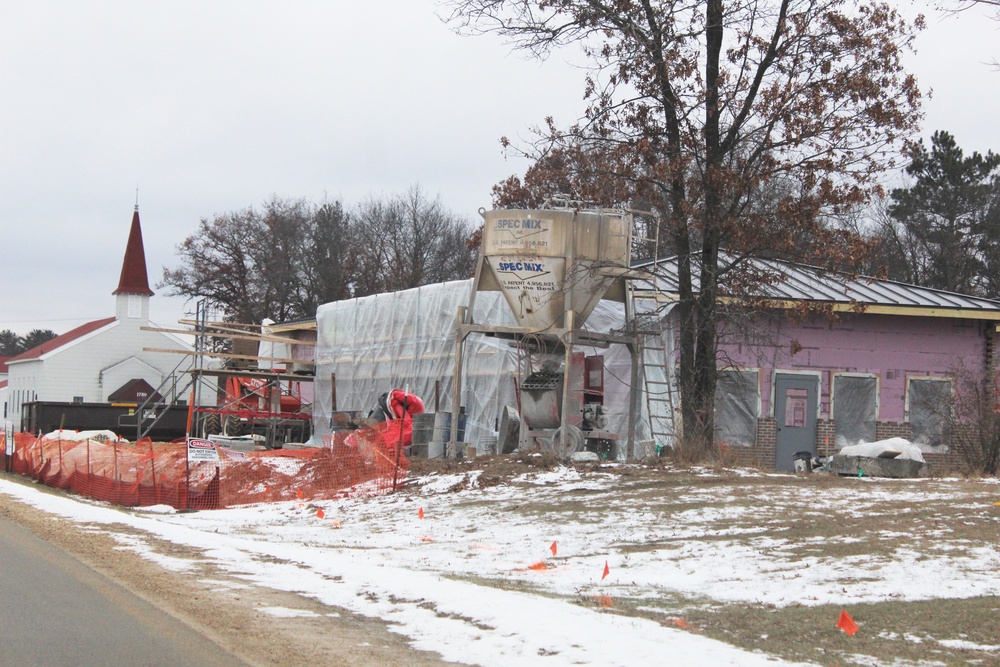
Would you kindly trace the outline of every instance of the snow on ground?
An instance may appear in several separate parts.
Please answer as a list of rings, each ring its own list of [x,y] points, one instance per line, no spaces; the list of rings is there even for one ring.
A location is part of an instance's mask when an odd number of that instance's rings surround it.
[[[674,503],[689,503],[690,509],[665,514],[650,486],[622,476],[565,469],[526,475],[508,484],[471,489],[479,472],[421,477],[410,493],[309,503],[289,502],[229,510],[175,513],[161,507],[127,510],[39,491],[0,479],[0,492],[81,524],[99,525],[123,544],[169,569],[183,572],[193,563],[158,554],[134,534],[115,534],[116,523],[202,552],[204,558],[254,584],[302,594],[323,603],[385,620],[417,648],[439,652],[445,659],[483,665],[634,665],[660,663],[668,650],[672,665],[790,665],[760,653],[748,652],[699,635],[649,620],[614,613],[614,598],[640,599],[655,610],[658,601],[678,594],[700,600],[788,605],[850,604],[1000,594],[1000,554],[996,544],[949,543],[940,528],[935,550],[914,547],[903,524],[882,536],[899,544],[878,554],[807,556],[801,550],[837,541],[847,545],[863,538],[849,535],[788,539],[767,526],[784,518],[829,512],[858,516],[880,505],[968,499],[968,490],[951,492],[947,484],[900,487],[889,481],[823,489],[823,503],[816,503],[816,489],[787,476],[788,483],[769,487],[769,513],[763,515],[724,484],[672,489]],[[587,599],[608,600],[607,608],[578,604]],[[983,484],[983,495],[996,496],[996,487]],[[276,616],[296,612],[274,608],[263,610]]]

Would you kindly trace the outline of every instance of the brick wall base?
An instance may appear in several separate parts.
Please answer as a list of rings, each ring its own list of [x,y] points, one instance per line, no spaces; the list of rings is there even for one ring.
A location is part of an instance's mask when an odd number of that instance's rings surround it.
[[[775,466],[777,427],[775,418],[758,418],[758,427],[755,447],[727,447],[724,454],[724,460],[728,465],[751,467],[773,471]],[[967,466],[954,443],[948,452],[939,454],[923,453],[925,460],[931,467],[932,472],[937,473],[953,474],[961,472]],[[835,435],[837,426],[833,420],[817,420],[817,430],[816,451],[819,456],[831,456],[838,452]],[[912,435],[909,423],[901,422],[876,422],[876,439],[881,440],[898,437],[910,440]]]

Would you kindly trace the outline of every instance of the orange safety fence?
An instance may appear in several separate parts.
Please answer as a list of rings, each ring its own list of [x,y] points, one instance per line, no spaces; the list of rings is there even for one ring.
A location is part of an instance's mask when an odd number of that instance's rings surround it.
[[[189,460],[186,443],[155,443],[146,438],[136,443],[107,443],[95,440],[39,439],[27,433],[14,434],[14,449],[7,462],[10,471],[34,478],[50,486],[70,490],[91,498],[123,506],[169,505],[179,509],[214,509],[285,500],[308,500],[385,494],[393,491],[405,480],[410,462],[398,445],[403,432],[398,420],[353,431],[339,432],[323,438],[323,446],[314,448],[241,452],[217,446],[218,461]]]

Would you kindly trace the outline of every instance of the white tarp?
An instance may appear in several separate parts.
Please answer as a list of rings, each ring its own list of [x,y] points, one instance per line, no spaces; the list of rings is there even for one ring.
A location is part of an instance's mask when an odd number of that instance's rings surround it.
[[[369,411],[381,394],[394,388],[406,389],[422,398],[429,412],[434,411],[436,382],[439,411],[451,411],[455,355],[455,326],[458,307],[467,306],[472,280],[434,284],[400,292],[380,294],[321,305],[317,313],[316,376],[313,411],[314,431],[319,435],[331,433],[333,375],[336,379],[337,411]],[[504,406],[517,406],[514,379],[517,366],[516,351],[510,341],[474,333],[466,339],[461,403],[467,414],[465,441],[476,444],[496,434],[498,418]],[[576,346],[580,352],[605,355],[605,403],[609,412],[609,430],[627,438],[629,382],[631,374],[631,356],[623,344],[603,349]],[[473,321],[481,324],[517,326],[513,316],[499,292],[478,292]],[[623,326],[625,310],[620,302],[601,301],[585,323],[585,329],[604,333]],[[648,438],[648,424],[640,418],[637,439]]]
[[[840,447],[871,442],[876,438],[878,386],[876,376],[862,376],[838,374],[834,377],[833,406],[833,417],[836,427],[836,444]]]
[[[81,442],[88,440],[93,440],[111,442],[129,442],[112,431],[108,430],[95,430],[79,431],[63,429],[53,431],[42,436],[42,439]]]
[[[758,418],[760,406],[758,371],[749,371],[727,370],[719,372],[716,388],[715,406],[716,412],[715,416],[716,436],[718,440],[732,446],[753,447],[756,443]]]
[[[854,445],[842,447],[839,452],[841,455],[877,458],[881,457],[887,453],[899,453],[891,458],[906,459],[922,462],[924,461],[920,448],[904,438],[897,437],[869,443],[861,443]]]

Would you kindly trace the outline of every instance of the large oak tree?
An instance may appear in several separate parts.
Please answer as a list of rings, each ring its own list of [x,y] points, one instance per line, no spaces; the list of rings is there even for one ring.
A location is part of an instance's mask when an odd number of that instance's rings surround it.
[[[745,273],[745,258],[761,255],[811,256],[843,267],[856,246],[827,231],[826,219],[864,204],[879,191],[880,178],[918,122],[920,93],[914,79],[903,71],[901,60],[922,20],[907,22],[889,3],[824,0],[453,0],[451,21],[468,33],[499,33],[521,49],[541,58],[562,47],[576,46],[584,57],[586,110],[581,120],[567,128],[548,120],[536,145],[524,149],[538,159],[542,173],[562,163],[561,175],[534,173],[536,181],[571,182],[584,196],[609,206],[639,202],[657,215],[662,235],[678,258],[679,370],[684,438],[679,442],[697,457],[712,453],[718,329],[723,295],[753,294],[755,282],[775,278]],[[508,182],[500,187],[511,191],[526,183]]]

